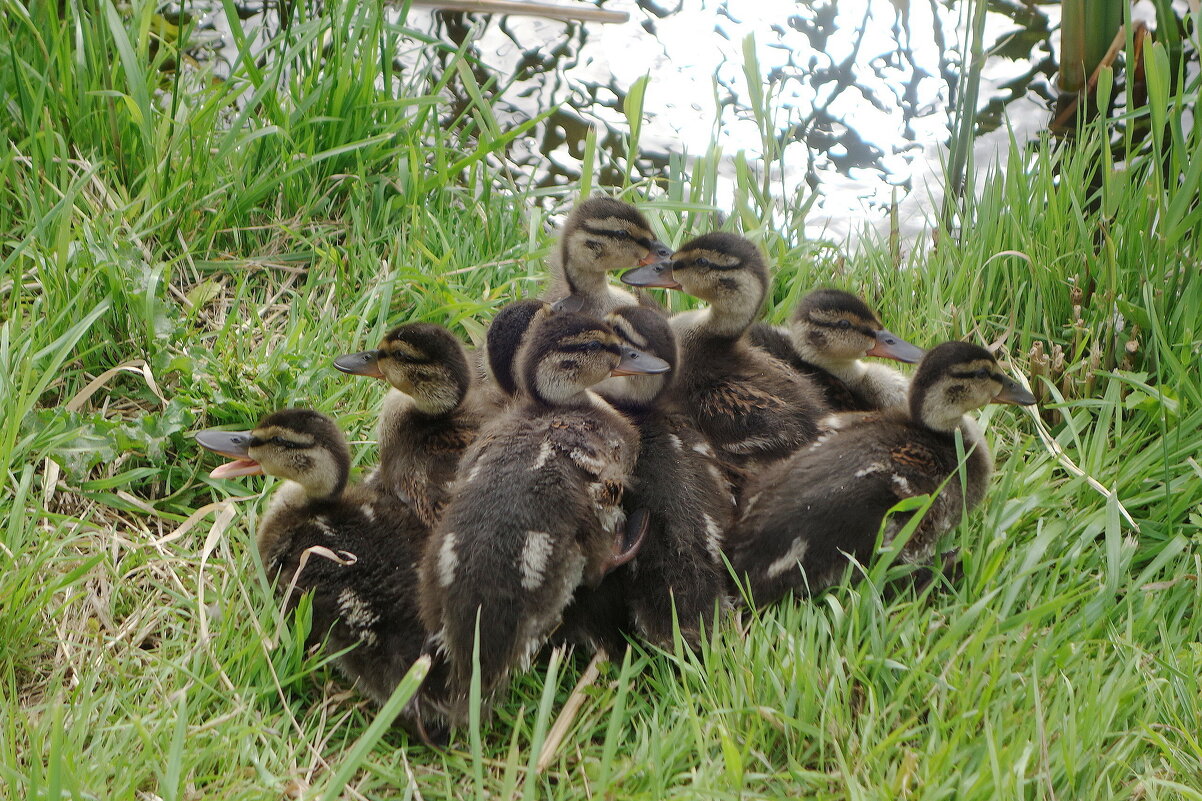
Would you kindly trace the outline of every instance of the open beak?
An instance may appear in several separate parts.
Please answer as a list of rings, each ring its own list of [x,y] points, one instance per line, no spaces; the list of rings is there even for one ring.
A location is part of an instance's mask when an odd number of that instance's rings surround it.
[[[902,339],[886,329],[881,329],[875,333],[876,341],[873,347],[865,353],[869,356],[888,358],[907,363],[917,363],[925,354],[924,350]]]
[[[621,277],[622,282],[631,286],[666,288],[671,289],[682,289],[681,285],[674,280],[672,271],[673,262],[669,260],[662,260],[641,266],[625,272]]]
[[[1003,386],[1002,390],[994,397],[993,402],[997,403],[1021,405],[1031,405],[1036,403],[1035,397],[1015,381],[1004,375],[1001,379]]]
[[[333,360],[333,364],[335,368],[344,373],[383,379],[384,377],[378,366],[378,351],[373,350],[339,356]]]
[[[652,240],[649,246],[649,254],[637,263],[641,266],[645,266],[668,260],[672,253],[672,249],[657,240]]]
[[[211,478],[229,478],[250,475],[259,475],[263,473],[262,467],[248,455],[248,449],[252,439],[250,431],[231,432],[215,430],[203,430],[195,434],[195,441],[203,447],[233,460],[212,470],[210,474]]]
[[[622,376],[652,374],[661,374],[669,371],[671,367],[669,363],[662,359],[635,349],[624,347],[622,351],[622,357],[620,362],[611,372],[611,376]]]

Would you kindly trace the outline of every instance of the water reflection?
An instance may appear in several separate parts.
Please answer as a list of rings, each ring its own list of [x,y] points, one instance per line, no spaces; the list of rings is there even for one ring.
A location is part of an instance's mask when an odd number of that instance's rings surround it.
[[[568,185],[578,180],[588,129],[597,128],[599,149],[613,156],[599,177],[603,183],[620,183],[627,127],[622,110],[632,83],[650,74],[637,170],[640,177],[665,177],[670,154],[702,155],[714,140],[729,154],[743,149],[752,159],[773,151],[782,153],[782,187],[806,187],[817,195],[811,218],[816,232],[840,238],[867,221],[881,220],[896,196],[924,196],[936,185],[926,180],[938,171],[939,148],[949,137],[948,109],[953,107],[962,61],[963,4],[954,0],[607,0],[602,7],[631,13],[627,23],[581,25],[533,18],[454,14],[411,8],[405,25],[448,42],[467,45],[479,60],[477,81],[496,83],[498,120],[512,126],[556,105],[559,109],[530,136],[512,145],[507,162],[536,186]],[[992,54],[984,70],[978,133],[1008,137],[1003,121],[1022,132],[1042,128],[1047,123],[1055,68],[1050,38],[1060,12],[1055,0],[989,0],[986,47]],[[744,69],[744,41],[753,34],[760,73],[749,82]],[[772,110],[765,130],[755,98],[765,96]],[[274,8],[259,18],[266,24],[278,24]]]

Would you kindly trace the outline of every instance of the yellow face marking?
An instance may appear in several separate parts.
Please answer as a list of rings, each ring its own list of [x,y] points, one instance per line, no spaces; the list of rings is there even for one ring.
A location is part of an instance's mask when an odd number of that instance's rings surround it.
[[[875,325],[875,321],[866,320],[859,316],[849,312],[833,311],[826,311],[817,309],[809,312],[809,317],[812,321],[823,324],[836,325],[843,320],[849,321],[853,326],[860,327],[880,327]]]
[[[694,262],[698,259],[705,259],[717,267],[729,269],[741,265],[740,259],[728,253],[705,248],[688,250],[674,255],[674,261],[687,263],[682,266],[694,266],[688,262]]]
[[[627,231],[632,237],[650,239],[654,238],[652,232],[627,220],[616,217],[594,217],[587,220],[588,227],[613,231],[618,230]]]
[[[618,334],[620,339],[622,339],[641,350],[648,350],[650,344],[648,339],[639,334],[621,315],[613,315],[608,319],[612,326]]]
[[[401,340],[383,342],[380,349],[394,355],[398,353],[407,359],[417,359],[424,358],[424,353],[409,343]]]
[[[312,436],[299,433],[293,430],[276,426],[268,426],[263,428],[252,431],[252,436],[256,439],[265,441],[279,438],[300,447],[311,447],[316,443]]]

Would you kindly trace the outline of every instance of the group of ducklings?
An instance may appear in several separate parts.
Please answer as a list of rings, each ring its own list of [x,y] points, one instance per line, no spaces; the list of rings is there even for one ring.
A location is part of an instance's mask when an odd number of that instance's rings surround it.
[[[421,653],[431,654],[435,665],[405,718],[424,737],[465,721],[473,669],[487,699],[550,641],[614,653],[630,636],[671,648],[675,632],[694,646],[718,609],[744,596],[763,606],[792,593],[812,594],[839,581],[851,559],[867,563],[881,534],[888,545],[909,517],[888,512],[903,498],[930,494],[935,498],[900,550],[902,560],[928,565],[937,539],[983,498],[993,460],[970,412],[990,402],[1032,404],[1035,398],[1003,373],[987,349],[952,341],[925,352],[890,333],[864,301],[846,292],[821,288],[801,300],[787,329],[756,323],[771,278],[757,246],[733,233],[707,233],[671,252],[633,205],[599,196],[577,205],[560,233],[555,275],[543,300],[518,300],[495,315],[481,358],[474,361],[451,333],[436,324],[410,323],[389,331],[375,350],[340,357],[333,363],[342,372],[385,379],[391,386],[379,418],[380,463],[362,485],[349,484],[350,450],[336,423],[314,411],[291,409],[267,414],[251,432],[202,431],[197,443],[235,460],[211,472],[217,478],[264,473],[284,479],[258,526],[258,547],[267,572],[293,604],[298,591],[312,593],[312,638],[342,652],[338,664],[367,694],[382,702]],[[681,290],[709,306],[669,317],[645,292],[651,287]],[[919,363],[913,378],[862,359],[868,355]],[[610,284],[607,274],[620,270],[633,292]]]

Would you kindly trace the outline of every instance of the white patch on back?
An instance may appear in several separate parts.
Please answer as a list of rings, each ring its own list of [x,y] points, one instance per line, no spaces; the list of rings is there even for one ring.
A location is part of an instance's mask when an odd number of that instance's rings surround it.
[[[366,503],[361,506],[361,511],[364,517],[369,521],[374,522],[375,520],[375,513],[374,509],[370,503]]]
[[[320,515],[313,518],[314,523],[323,536],[331,538],[335,538],[337,535],[335,530],[330,525],[328,520],[323,516]]]
[[[453,532],[448,532],[445,536],[439,550],[438,557],[438,571],[440,587],[446,588],[453,584],[458,563],[458,557],[456,549],[457,537]]]
[[[709,443],[702,441],[692,447],[694,451],[704,456],[710,457],[714,457],[714,452]]]
[[[338,599],[339,613],[344,622],[358,633],[362,642],[368,645],[375,645],[377,641],[377,635],[368,628],[379,620],[379,614],[371,609],[370,605],[353,589],[348,587],[343,589],[339,594]]]
[[[879,472],[883,472],[886,468],[885,464],[879,462],[870,464],[866,467],[853,473],[855,478],[862,478]]]
[[[521,557],[521,583],[523,588],[529,591],[537,590],[543,583],[548,565],[553,552],[553,543],[549,533],[542,531],[527,531]]]
[[[896,488],[896,491],[900,497],[910,497],[914,494],[909,482],[904,476],[895,473],[890,477]]]
[[[544,441],[541,446],[532,470],[536,471],[542,468],[554,453],[554,447],[550,441]]]
[[[796,537],[787,552],[768,566],[766,572],[768,578],[775,578],[796,566],[804,556],[808,546],[806,541],[801,537]]]
[[[706,547],[708,552],[715,562],[721,563],[722,555],[722,547],[723,533],[721,529],[711,516],[703,512],[702,515],[705,525],[706,535]]]
[[[683,442],[677,435],[673,434],[669,434],[668,437],[669,442],[675,450],[683,450]]]
[[[604,461],[600,459],[592,453],[579,448],[575,448],[568,454],[572,461],[587,472],[593,475],[597,475],[601,472],[605,465]]]

